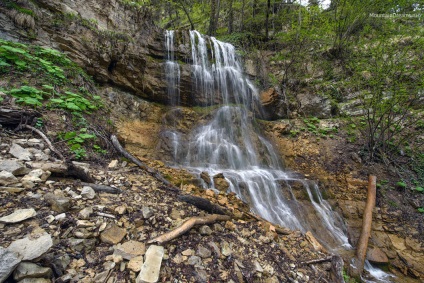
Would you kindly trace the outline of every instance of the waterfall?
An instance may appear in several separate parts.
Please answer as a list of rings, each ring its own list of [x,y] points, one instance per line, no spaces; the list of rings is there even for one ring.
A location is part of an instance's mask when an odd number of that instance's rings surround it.
[[[167,52],[166,54],[165,73],[167,85],[168,99],[170,104],[174,106],[179,105],[180,101],[180,94],[179,90],[180,80],[180,67],[178,63],[175,59],[175,55],[174,50],[175,50],[174,43],[174,39],[175,31],[168,31],[168,29],[165,33],[165,47]]]
[[[329,205],[322,197],[316,184],[310,185],[311,181],[297,179],[293,173],[284,170],[280,159],[270,142],[263,137],[255,125],[255,118],[252,113],[258,106],[258,93],[252,82],[244,76],[241,62],[236,54],[234,46],[211,37],[206,37],[195,31],[189,32],[191,46],[193,90],[205,100],[207,105],[219,104],[219,108],[214,112],[213,117],[208,123],[200,125],[187,137],[184,146],[187,147],[186,154],[176,154],[181,145],[181,137],[177,131],[168,133],[172,140],[169,144],[173,147],[175,164],[186,168],[199,176],[206,171],[210,177],[210,184],[214,188],[214,176],[222,173],[229,184],[229,190],[236,193],[238,197],[249,204],[253,212],[274,223],[304,232],[312,230],[316,237],[333,248],[349,245],[344,232],[343,223],[331,209]],[[309,211],[299,204],[290,184],[294,182],[301,183],[305,194],[309,196],[311,205]],[[171,52],[172,48],[173,32],[167,32],[167,66],[173,56]],[[169,87],[177,81],[169,79]],[[314,217],[308,215],[313,210]],[[168,90],[169,94],[175,90]]]

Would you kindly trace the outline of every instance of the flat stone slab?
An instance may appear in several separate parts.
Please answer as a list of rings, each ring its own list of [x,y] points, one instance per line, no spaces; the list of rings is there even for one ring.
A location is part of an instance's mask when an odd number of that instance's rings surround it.
[[[21,259],[19,255],[18,254],[8,250],[0,247],[0,282],[4,282],[10,275],[21,261]]]
[[[16,253],[22,256],[22,260],[26,260],[30,261],[39,257],[44,254],[53,246],[53,242],[51,237],[49,234],[45,234],[36,239],[31,239],[27,237],[23,239],[17,240],[11,243],[7,249],[8,250]]]
[[[158,282],[161,265],[162,260],[164,255],[164,248],[161,246],[152,245],[148,249],[145,256],[145,261],[142,266],[139,274],[136,279],[136,283],[153,283]]]
[[[126,234],[126,229],[121,228],[115,225],[112,225],[103,232],[101,233],[100,238],[102,242],[110,244],[117,244],[122,241]]]
[[[130,260],[135,257],[146,254],[145,253],[145,244],[140,242],[131,240],[126,242],[125,243],[114,246],[114,254],[122,256],[123,259]]]
[[[22,221],[33,217],[37,215],[36,211],[32,208],[29,209],[20,209],[15,211],[11,214],[0,218],[0,222],[5,223],[9,223],[7,224],[13,223],[17,223]]]

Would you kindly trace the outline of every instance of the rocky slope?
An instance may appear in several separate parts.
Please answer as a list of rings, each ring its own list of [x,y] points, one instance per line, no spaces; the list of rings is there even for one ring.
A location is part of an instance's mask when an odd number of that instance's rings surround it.
[[[144,171],[123,161],[113,160],[108,166],[102,167],[94,164],[80,163],[75,165],[87,169],[98,184],[102,184],[120,189],[120,194],[98,192],[74,179],[60,176],[60,162],[53,157],[44,142],[29,135],[18,136],[7,131],[1,133],[0,178],[1,185],[0,234],[0,258],[2,262],[0,273],[0,282],[93,282],[144,282],[136,279],[141,269],[156,268],[160,282],[306,282],[331,281],[330,263],[302,264],[307,261],[328,257],[324,251],[317,251],[310,239],[298,232],[287,232],[283,235],[276,233],[277,228],[264,221],[233,219],[228,221],[195,227],[185,234],[163,245],[162,263],[152,260],[148,253],[159,246],[147,244],[147,240],[173,229],[192,216],[202,216],[206,213],[193,206],[178,200],[177,195]],[[232,197],[210,191],[205,193],[212,199],[232,199]]]

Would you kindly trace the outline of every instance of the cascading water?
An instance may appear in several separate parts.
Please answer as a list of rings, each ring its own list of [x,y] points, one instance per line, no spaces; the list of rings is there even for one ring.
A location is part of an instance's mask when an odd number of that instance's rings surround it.
[[[180,66],[175,60],[174,49],[175,51],[174,43],[174,39],[175,31],[168,31],[168,29],[165,33],[165,45],[167,52],[166,56],[165,71],[166,78],[169,103],[174,106],[179,105],[180,101],[179,85],[180,83]]]
[[[210,122],[200,126],[189,135],[186,154],[176,154],[180,146],[180,134],[176,131],[169,131],[168,135],[172,140],[175,164],[183,166],[199,175],[203,172],[207,172],[210,177],[222,173],[229,184],[229,189],[237,194],[239,198],[248,203],[255,213],[272,222],[293,229],[297,229],[305,232],[310,230],[324,243],[330,248],[336,248],[342,246],[350,246],[343,230],[343,223],[337,218],[327,202],[323,200],[316,184],[310,185],[311,181],[299,180],[291,173],[284,171],[282,164],[273,147],[265,138],[260,135],[255,124],[253,113],[259,105],[257,92],[254,86],[243,74],[243,69],[232,45],[227,43],[221,42],[212,37],[205,37],[196,31],[190,31],[190,37],[192,61],[192,77],[194,90],[198,95],[202,95],[207,105],[221,103]],[[300,182],[311,200],[314,217],[299,204],[291,190],[290,184],[294,182]],[[166,36],[168,55],[173,47],[169,41],[173,40],[174,32],[167,32]],[[176,88],[175,81],[168,80],[169,86]],[[171,90],[168,95],[178,95]],[[213,177],[210,181],[213,187]]]

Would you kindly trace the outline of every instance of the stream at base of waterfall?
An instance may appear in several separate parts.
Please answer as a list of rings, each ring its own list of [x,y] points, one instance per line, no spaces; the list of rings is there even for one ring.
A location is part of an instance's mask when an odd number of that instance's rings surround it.
[[[189,31],[191,51],[192,89],[206,102],[206,106],[214,105],[216,101],[220,103],[209,122],[199,125],[188,135],[183,134],[171,125],[167,125],[167,137],[171,139],[174,166],[182,166],[200,177],[201,174],[209,179],[203,182],[205,188],[216,189],[213,176],[223,175],[228,184],[228,190],[237,194],[239,198],[250,205],[252,211],[270,222],[295,230],[304,232],[311,231],[318,240],[328,249],[334,252],[345,249],[352,249],[346,234],[346,228],[341,217],[332,210],[328,202],[324,200],[316,182],[299,177],[299,174],[285,170],[279,157],[271,144],[261,134],[255,122],[255,113],[261,113],[256,87],[244,75],[242,66],[233,46],[211,37],[204,36],[196,31]],[[180,67],[176,60],[174,43],[176,35],[175,31],[165,31],[165,42],[167,50],[165,68],[168,90],[169,105],[178,108],[180,99]],[[310,201],[307,205],[298,201],[291,188],[294,184],[301,187],[308,196]],[[369,263],[366,268],[383,282],[390,282],[386,273],[378,273]]]

